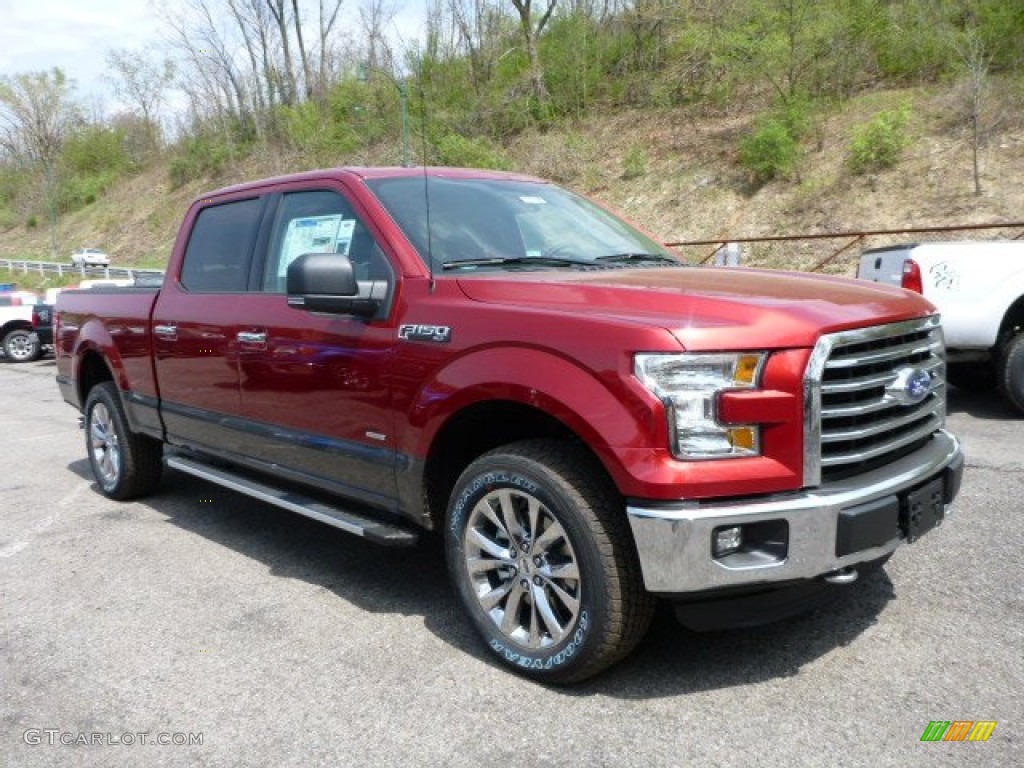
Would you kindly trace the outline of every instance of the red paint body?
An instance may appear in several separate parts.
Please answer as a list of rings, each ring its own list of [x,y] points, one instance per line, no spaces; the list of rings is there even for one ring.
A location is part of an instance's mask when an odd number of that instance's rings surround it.
[[[422,169],[324,171],[262,182],[202,196],[188,211],[172,252],[163,289],[64,292],[58,301],[57,364],[65,399],[81,408],[86,367],[103,362],[130,403],[144,404],[132,412],[136,427],[172,443],[189,444],[186,408],[221,416],[199,447],[243,456],[324,478],[329,469],[310,467],[286,443],[255,439],[252,432],[231,430],[232,420],[256,425],[270,436],[278,427],[309,440],[340,441],[368,461],[391,460],[392,494],[386,477],[375,479],[374,499],[350,477],[333,478],[353,494],[416,518],[417,512],[387,498],[398,498],[402,463],[426,461],[438,432],[458,413],[473,405],[500,399],[537,409],[557,420],[595,451],[624,497],[658,500],[742,496],[794,489],[802,486],[803,424],[802,378],[810,350],[823,333],[926,316],[933,311],[927,302],[900,289],[839,278],[743,269],[653,268],[596,271],[458,272],[430,275],[422,259],[364,183],[366,177],[423,174]],[[386,319],[320,315],[287,306],[285,295],[267,293],[189,294],[177,280],[193,222],[202,208],[227,200],[296,189],[335,189],[348,196],[395,269],[394,297]],[[762,457],[685,463],[670,455],[664,406],[633,376],[633,356],[640,352],[677,352],[685,351],[771,350],[758,390],[724,395],[720,411],[728,420],[762,422]],[[450,326],[452,338],[447,344],[400,341],[397,328],[407,324]],[[266,332],[268,340],[264,349],[248,348],[236,339],[240,331]],[[178,337],[171,341],[153,335],[154,325],[176,325]],[[432,171],[456,179],[464,172]],[[166,404],[188,407],[171,414]]]

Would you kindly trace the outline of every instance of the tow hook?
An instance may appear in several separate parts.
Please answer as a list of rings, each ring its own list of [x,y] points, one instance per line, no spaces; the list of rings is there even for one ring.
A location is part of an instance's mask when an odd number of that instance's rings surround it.
[[[859,574],[857,570],[852,568],[847,567],[832,572],[824,576],[824,580],[831,584],[849,584],[855,582],[858,578]]]

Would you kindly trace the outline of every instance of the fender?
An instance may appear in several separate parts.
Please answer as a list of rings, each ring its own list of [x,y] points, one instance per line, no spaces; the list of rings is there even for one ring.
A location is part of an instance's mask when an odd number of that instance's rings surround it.
[[[631,355],[622,355],[621,369],[595,374],[581,365],[554,352],[531,347],[491,348],[465,354],[443,368],[423,386],[409,412],[409,440],[399,448],[410,459],[425,459],[438,433],[453,415],[474,404],[502,399],[533,407],[557,419],[591,448],[624,496],[651,499],[698,498],[791,490],[800,485],[799,467],[771,455],[715,461],[680,461],[670,453],[667,415],[661,402],[631,375]],[[777,440],[769,432],[782,432],[801,423],[801,403],[795,396],[773,391],[766,394],[780,399],[788,417],[779,425],[766,425],[765,440]],[[783,369],[793,356],[780,354],[772,369]],[[805,361],[806,350],[795,355]]]
[[[667,425],[623,383],[618,371],[610,371],[602,378],[571,360],[550,351],[525,347],[492,347],[469,352],[453,360],[423,384],[408,412],[409,428],[400,449],[412,456],[425,459],[435,438],[449,418],[465,408],[478,403],[504,400],[533,407],[556,419],[581,438],[597,455],[620,488],[631,485],[631,477],[618,457],[623,449],[662,444],[667,445]],[[594,428],[595,422],[603,427],[600,431]]]
[[[122,400],[131,429],[137,432],[138,426],[125,396],[130,390],[130,385],[121,354],[112,336],[100,318],[90,317],[79,329],[74,348],[71,355],[72,367],[71,376],[79,402],[79,409],[84,408],[87,394],[83,389],[85,383],[82,376],[83,361],[92,353],[98,355],[110,373],[121,394]]]

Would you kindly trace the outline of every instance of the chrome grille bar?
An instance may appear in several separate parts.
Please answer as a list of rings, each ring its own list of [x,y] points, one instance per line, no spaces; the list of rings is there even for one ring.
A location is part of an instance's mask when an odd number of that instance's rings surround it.
[[[945,424],[945,354],[938,316],[823,335],[813,349],[804,379],[805,413],[804,486],[815,486],[840,473],[866,471],[868,462],[884,462],[887,456],[895,458],[916,442],[923,440]],[[912,374],[921,377],[919,372],[927,373],[929,390],[923,399],[917,399],[906,383]]]

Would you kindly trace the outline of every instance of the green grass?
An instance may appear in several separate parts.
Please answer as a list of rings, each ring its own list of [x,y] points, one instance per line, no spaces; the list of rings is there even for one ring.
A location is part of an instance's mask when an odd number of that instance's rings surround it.
[[[42,294],[47,288],[64,287],[78,283],[81,278],[78,274],[59,276],[52,273],[41,275],[37,272],[31,272],[25,273],[19,270],[9,270],[0,268],[0,283],[16,283],[17,290],[32,291]]]

